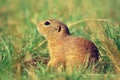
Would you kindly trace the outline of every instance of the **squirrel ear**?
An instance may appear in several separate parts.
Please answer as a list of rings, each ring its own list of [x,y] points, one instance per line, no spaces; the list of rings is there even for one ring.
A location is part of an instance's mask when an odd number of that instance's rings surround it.
[[[58,32],[62,31],[61,30],[61,26],[59,25],[55,27],[57,28],[55,30]]]

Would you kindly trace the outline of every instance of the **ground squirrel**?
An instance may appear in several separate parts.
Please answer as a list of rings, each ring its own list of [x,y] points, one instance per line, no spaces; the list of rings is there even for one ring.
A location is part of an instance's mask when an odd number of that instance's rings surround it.
[[[86,59],[87,55],[89,55],[88,58],[88,64],[93,63],[95,63],[99,58],[99,53],[97,48],[94,44],[94,43],[86,39],[78,37],[71,36],[71,35],[67,26],[63,23],[57,20],[53,19],[47,19],[49,20],[45,20],[38,23],[37,26],[38,31],[47,39],[48,43],[48,47],[50,54],[50,61],[48,63],[48,69],[51,68],[51,67],[56,69],[60,67],[61,66],[65,69],[69,68],[78,67],[84,63]]]

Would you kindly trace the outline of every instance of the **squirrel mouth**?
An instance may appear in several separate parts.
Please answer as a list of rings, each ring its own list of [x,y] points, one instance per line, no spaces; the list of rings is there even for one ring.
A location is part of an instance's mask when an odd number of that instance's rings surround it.
[[[37,31],[43,36],[45,36],[43,32],[41,30],[39,25],[37,25]]]

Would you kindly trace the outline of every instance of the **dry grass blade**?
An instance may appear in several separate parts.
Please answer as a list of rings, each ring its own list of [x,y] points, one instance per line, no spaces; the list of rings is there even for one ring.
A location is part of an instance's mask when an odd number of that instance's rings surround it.
[[[43,40],[39,45],[33,48],[33,50],[35,50],[39,47],[43,45],[47,40]]]
[[[85,19],[79,20],[73,23],[69,24],[68,23],[68,27],[70,27],[74,25],[78,24],[82,22],[89,21],[98,21],[109,22],[109,20],[107,19],[94,19],[90,18],[92,19]]]
[[[33,66],[29,66],[29,69],[24,69],[28,72],[28,76],[32,79],[30,80],[40,80],[42,79],[38,79],[38,77],[35,72]]]

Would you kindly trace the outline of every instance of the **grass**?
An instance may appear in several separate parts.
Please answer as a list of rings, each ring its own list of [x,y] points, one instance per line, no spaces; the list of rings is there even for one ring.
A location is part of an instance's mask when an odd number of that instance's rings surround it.
[[[59,0],[44,1],[40,0],[36,0],[32,1],[28,0],[1,0],[0,3],[0,80],[91,80],[119,80],[120,78],[120,61],[119,63],[120,55],[120,13],[119,9],[120,5],[120,1],[118,0],[108,0],[102,1],[92,0],[65,0],[64,2]],[[54,18],[62,21],[69,26],[70,31],[72,35],[77,36],[81,36],[86,38],[94,42],[97,46],[99,50],[100,54],[100,59],[98,63],[98,67],[96,72],[92,72],[90,68],[86,69],[82,68],[78,71],[75,70],[72,74],[69,74],[65,72],[60,73],[46,71],[46,63],[48,62],[49,58],[49,53],[47,49],[47,43],[44,37],[40,35],[37,31],[36,26],[36,22],[44,19],[48,19],[49,18]]]

